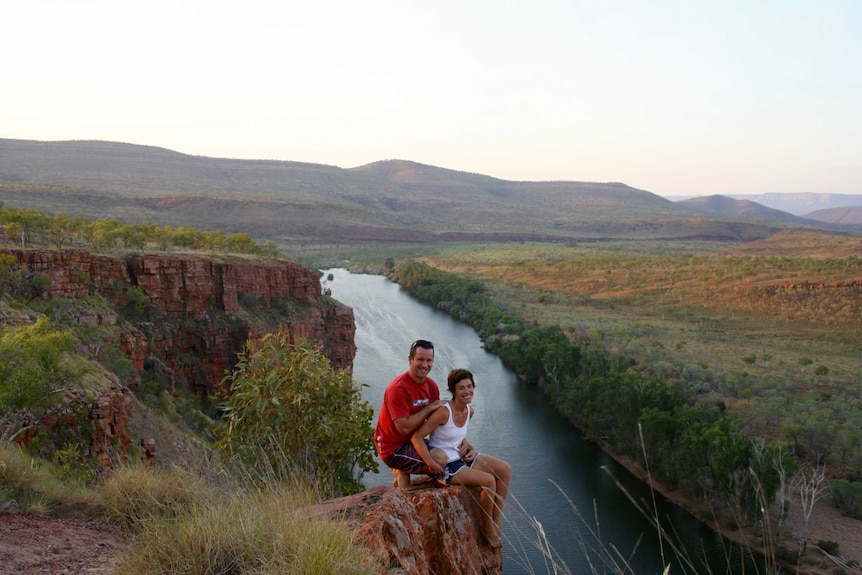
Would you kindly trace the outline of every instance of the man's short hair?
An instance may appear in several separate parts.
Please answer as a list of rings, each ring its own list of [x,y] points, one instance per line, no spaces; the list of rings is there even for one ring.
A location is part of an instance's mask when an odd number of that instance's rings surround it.
[[[428,349],[433,351],[434,347],[433,343],[427,340],[421,339],[417,339],[411,344],[410,348],[409,357],[412,358],[415,356],[415,352],[417,348]]]

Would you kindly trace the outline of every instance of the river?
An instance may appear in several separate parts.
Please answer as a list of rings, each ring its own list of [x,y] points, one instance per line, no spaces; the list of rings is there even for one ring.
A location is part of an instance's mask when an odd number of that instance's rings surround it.
[[[550,406],[539,390],[524,385],[496,356],[485,351],[475,330],[415,300],[403,288],[381,276],[352,274],[343,269],[325,269],[322,283],[334,298],[354,309],[357,351],[352,374],[355,380],[365,385],[362,396],[378,410],[386,386],[396,374],[406,370],[410,343],[417,338],[428,339],[435,343],[435,362],[431,375],[441,388],[441,398],[449,398],[445,380],[450,369],[463,366],[474,372],[476,387],[473,403],[477,413],[470,425],[470,441],[480,450],[510,462],[513,472],[503,527],[505,575],[553,573],[614,573],[659,574],[671,563],[671,573],[732,573],[757,572],[757,567],[738,565],[747,554],[722,539],[684,511],[657,496],[658,513],[696,566],[687,568],[660,539],[650,521],[632,504],[617,481],[638,501],[644,500],[652,507],[652,492],[593,443],[587,441]],[[368,487],[392,483],[391,472],[381,463],[381,473],[365,475],[362,483]],[[547,560],[548,549],[554,560]]]

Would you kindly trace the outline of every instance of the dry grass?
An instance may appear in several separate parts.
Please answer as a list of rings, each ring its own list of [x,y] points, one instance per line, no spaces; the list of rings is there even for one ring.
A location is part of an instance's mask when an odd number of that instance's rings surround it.
[[[39,514],[45,513],[59,503],[72,504],[97,505],[101,500],[98,491],[79,482],[58,476],[57,468],[49,463],[32,457],[18,447],[0,442],[0,502],[14,501],[22,510]]]
[[[128,575],[221,573],[300,574],[382,573],[381,569],[367,550],[353,544],[351,532],[345,525],[333,520],[309,517],[302,511],[319,497],[313,489],[300,483],[245,483],[245,479],[235,482],[231,488],[213,487],[178,472],[162,472],[139,468],[126,470],[112,478],[105,487],[112,515],[133,528],[136,535],[131,546],[121,557],[117,571]]]

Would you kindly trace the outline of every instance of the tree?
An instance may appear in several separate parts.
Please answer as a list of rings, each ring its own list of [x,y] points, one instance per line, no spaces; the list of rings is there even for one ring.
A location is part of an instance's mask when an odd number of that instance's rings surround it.
[[[806,552],[807,548],[810,520],[815,504],[828,493],[828,484],[826,481],[825,473],[826,469],[825,465],[810,466],[810,465],[800,470],[793,480],[791,491],[794,487],[798,488],[804,523],[803,532],[803,542],[802,555]]]
[[[740,506],[740,517],[746,521],[752,519],[760,522],[766,542],[770,544],[781,536],[782,530],[789,511],[789,491],[788,478],[794,475],[798,469],[798,463],[791,453],[780,442],[767,445],[763,439],[751,441],[751,454],[747,480],[741,484],[737,496]]]
[[[21,409],[39,410],[49,407],[72,378],[78,375],[69,359],[73,354],[74,335],[71,330],[57,330],[47,318],[41,317],[34,324],[4,328],[0,337],[0,421],[6,415]]]
[[[372,406],[361,398],[360,390],[347,371],[335,371],[326,357],[308,345],[291,343],[287,332],[266,335],[256,351],[247,346],[238,356],[236,367],[223,381],[229,385],[229,395],[221,405],[225,415],[217,426],[217,449],[227,457],[238,457],[252,469],[283,471],[288,472],[298,468],[309,476],[320,487],[338,492],[354,491],[363,472],[378,469],[373,457]]]

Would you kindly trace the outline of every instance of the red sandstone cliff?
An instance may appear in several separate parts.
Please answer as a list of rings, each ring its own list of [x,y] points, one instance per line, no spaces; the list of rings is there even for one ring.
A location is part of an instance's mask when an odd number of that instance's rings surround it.
[[[438,488],[427,482],[406,490],[381,486],[372,488],[362,493],[325,502],[315,507],[311,512],[345,519],[353,526],[355,539],[373,552],[382,563],[407,575],[497,575],[502,572],[503,559],[502,550],[488,547],[479,531],[481,509],[477,503],[478,492],[475,488],[459,487]]]
[[[127,427],[135,404],[129,390],[139,384],[137,375],[149,364],[170,389],[179,386],[199,395],[216,395],[223,392],[221,382],[245,344],[286,327],[293,343],[302,342],[320,347],[336,369],[350,369],[355,355],[353,310],[322,296],[319,278],[315,271],[288,262],[256,260],[221,260],[169,254],[146,254],[124,260],[80,250],[4,250],[0,252],[14,255],[17,266],[26,266],[28,275],[47,277],[41,298],[72,301],[89,296],[100,296],[113,305],[91,300],[64,307],[68,322],[98,328],[99,336],[84,344],[86,354],[97,360],[101,349],[113,343],[131,359],[137,373],[125,374],[127,381],[119,381],[115,374],[108,373],[88,390],[67,390],[65,400],[37,422],[25,413],[13,424],[16,441],[25,445],[40,431],[52,436],[91,437],[89,452],[106,470],[127,458],[127,449],[133,442]],[[135,285],[147,300],[136,322],[124,321],[118,310],[129,304],[129,292]]]
[[[129,289],[136,285],[146,297],[146,320],[121,330],[118,343],[140,372],[149,357],[169,367],[171,379],[200,394],[217,394],[226,370],[232,367],[237,353],[248,340],[255,340],[270,332],[286,327],[295,342],[303,341],[320,347],[336,369],[350,369],[355,355],[353,310],[323,298],[317,272],[289,262],[262,260],[235,260],[223,261],[194,256],[166,254],[148,254],[131,257],[127,261],[82,250],[4,250],[15,256],[18,265],[26,265],[30,273],[46,277],[49,281],[43,297],[55,299],[100,295],[117,306],[127,305]],[[77,321],[105,325],[117,325],[117,316],[109,313],[85,314]]]

